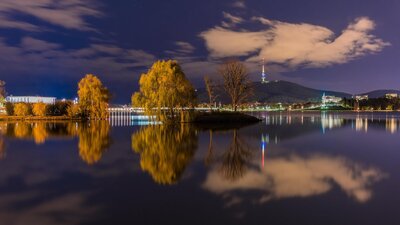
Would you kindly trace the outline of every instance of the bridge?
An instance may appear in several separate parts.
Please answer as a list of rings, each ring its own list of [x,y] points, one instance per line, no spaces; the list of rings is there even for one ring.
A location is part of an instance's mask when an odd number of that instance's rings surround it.
[[[128,126],[136,124],[148,123],[150,119],[150,117],[143,114],[144,112],[142,108],[124,107],[110,107],[109,109],[108,107],[110,125],[113,126]]]

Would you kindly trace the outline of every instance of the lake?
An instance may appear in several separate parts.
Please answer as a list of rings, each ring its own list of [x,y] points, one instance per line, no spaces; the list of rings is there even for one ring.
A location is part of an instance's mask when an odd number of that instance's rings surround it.
[[[89,224],[186,224],[344,224],[400,224],[400,195],[395,194],[400,190],[400,113],[283,112],[271,113],[256,113],[264,121],[250,126],[206,126],[191,126],[183,124],[172,126],[148,125],[127,120],[94,122],[84,124],[69,122],[52,123],[37,122],[0,123],[0,224],[8,225]]]

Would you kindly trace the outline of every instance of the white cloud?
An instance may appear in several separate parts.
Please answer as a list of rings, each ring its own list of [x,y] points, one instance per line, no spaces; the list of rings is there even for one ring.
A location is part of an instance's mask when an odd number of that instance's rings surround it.
[[[242,56],[246,56],[259,50],[268,43],[267,37],[265,36],[264,32],[238,32],[227,29],[220,27],[216,27],[201,33],[200,36],[206,41],[206,45],[210,52],[212,57],[217,57]]]
[[[41,31],[42,29],[33,24],[31,24],[26,21],[16,19],[15,15],[25,15],[34,17],[47,23],[70,29],[83,30],[95,30],[85,21],[85,17],[98,17],[103,14],[97,10],[97,4],[90,0],[70,0],[66,1],[50,0],[2,0],[0,3],[0,27],[7,28],[14,28],[31,31]]]
[[[335,64],[345,63],[356,58],[369,54],[380,52],[388,43],[369,33],[375,28],[375,24],[371,19],[364,17],[357,18],[354,22],[350,23],[342,32],[339,36],[335,36],[334,32],[325,27],[305,23],[295,24],[275,21],[260,17],[255,17],[251,20],[257,21],[265,25],[265,29],[258,31],[237,31],[217,26],[201,33],[200,36],[204,39],[212,57],[216,58],[246,56],[248,62],[253,62],[258,61],[262,58],[266,58],[269,63],[275,63],[282,64],[291,68],[295,68],[300,66],[311,67],[323,67]]]
[[[36,39],[30,37],[26,37],[22,39],[21,43],[21,47],[26,51],[41,51],[39,52],[47,51],[51,50],[58,49],[61,47],[59,44],[51,43],[44,41]]]
[[[233,15],[229,13],[225,12],[223,12],[223,14],[224,18],[228,20],[228,22],[223,21],[222,24],[223,27],[227,27],[228,28],[236,26],[238,24],[242,23],[244,21],[243,18],[236,16]]]
[[[227,180],[221,177],[221,173],[216,169],[210,171],[203,185],[204,188],[217,194],[225,194],[240,190],[256,190],[261,191],[263,196],[260,201],[261,203],[272,199],[276,199],[296,197],[306,197],[323,194],[332,189],[334,183],[340,187],[345,193],[357,201],[361,203],[368,201],[371,197],[373,193],[370,187],[371,184],[382,179],[385,175],[377,169],[373,168],[368,168],[340,157],[314,156],[308,158],[292,155],[291,157],[285,158],[272,158],[266,161],[265,168],[261,169],[250,168],[243,177],[234,181]]]
[[[175,45],[179,48],[178,49],[177,51],[181,53],[188,54],[193,53],[195,49],[195,47],[189,43],[187,42],[177,41],[176,43],[175,41]]]

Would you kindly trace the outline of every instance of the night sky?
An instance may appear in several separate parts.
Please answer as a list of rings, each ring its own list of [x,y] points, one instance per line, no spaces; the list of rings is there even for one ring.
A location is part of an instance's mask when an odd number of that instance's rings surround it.
[[[203,87],[202,76],[217,77],[216,66],[228,58],[238,58],[246,63],[255,81],[260,79],[261,59],[266,58],[268,79],[287,80],[314,88],[343,91],[354,94],[379,89],[400,89],[400,0],[338,0],[332,1],[310,0],[247,0],[243,1],[213,0],[192,1],[187,0],[52,0],[0,0],[0,79],[7,82],[7,93],[14,95],[36,95],[55,96],[59,98],[75,98],[77,82],[87,73],[98,75],[113,94],[113,103],[129,103],[132,92],[136,91],[139,76],[157,59],[175,59],[180,62],[188,78],[198,87]]]

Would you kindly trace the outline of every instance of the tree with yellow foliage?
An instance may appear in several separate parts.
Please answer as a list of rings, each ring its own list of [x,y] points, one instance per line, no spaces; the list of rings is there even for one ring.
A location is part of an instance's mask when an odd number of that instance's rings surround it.
[[[26,103],[16,103],[14,107],[14,115],[19,116],[26,116],[31,115],[31,109],[30,105],[29,105]]]
[[[78,104],[72,104],[68,106],[67,110],[67,114],[68,116],[73,118],[78,117],[79,117],[80,113],[80,108]]]
[[[178,120],[182,113],[186,108],[193,108],[196,102],[195,89],[186,77],[179,64],[175,61],[170,60],[166,61],[163,60],[155,62],[147,73],[141,75],[139,82],[140,87],[140,91],[133,94],[132,99],[132,103],[134,107],[143,107],[147,115],[157,115],[159,120]]]
[[[196,132],[193,128],[186,124],[176,125],[178,124],[172,124],[168,125],[154,125],[142,128],[142,129],[132,135],[132,147],[133,151],[140,154],[140,165],[142,170],[146,171],[151,175],[155,182],[162,184],[173,184],[177,182],[183,173],[186,167],[191,160],[197,148],[198,139]]]
[[[37,116],[46,116],[46,111],[47,105],[45,103],[39,102],[40,103],[35,103],[32,110],[34,115]]]
[[[102,82],[93,74],[88,74],[83,78],[81,79],[78,85],[79,91],[78,89],[79,104],[78,102],[81,115],[85,118],[96,119],[103,119],[108,117],[108,112],[107,112],[109,97],[109,92],[107,88],[103,86]]]

